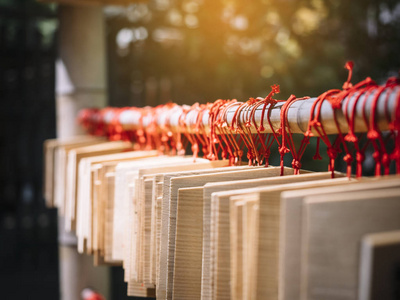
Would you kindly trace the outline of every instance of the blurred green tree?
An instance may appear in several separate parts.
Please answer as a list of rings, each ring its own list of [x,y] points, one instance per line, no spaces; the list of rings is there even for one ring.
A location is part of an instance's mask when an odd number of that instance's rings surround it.
[[[327,89],[341,87],[347,75],[343,67],[345,61],[350,59],[355,62],[354,82],[368,76],[380,82],[400,70],[400,2],[392,0],[381,1],[375,0],[299,0],[273,0],[251,1],[227,0],[152,0],[147,3],[134,5],[122,10],[107,7],[106,12],[109,28],[110,77],[112,82],[111,98],[117,105],[153,105],[170,100],[179,103],[210,102],[220,98],[236,98],[243,101],[250,97],[266,95],[270,85],[277,83],[281,85],[281,99],[287,98],[290,94],[316,96]]]

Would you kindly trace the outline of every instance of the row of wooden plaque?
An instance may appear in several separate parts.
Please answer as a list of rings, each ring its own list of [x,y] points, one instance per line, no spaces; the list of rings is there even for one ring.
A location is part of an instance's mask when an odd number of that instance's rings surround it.
[[[128,295],[152,297],[159,299],[286,299],[397,299],[400,269],[400,177],[394,176],[375,178],[350,179],[338,172],[332,180],[331,173],[302,171],[300,175],[293,175],[292,168],[285,168],[283,177],[278,167],[227,166],[227,161],[210,161],[198,158],[195,163],[192,157],[161,156],[155,151],[137,151],[129,142],[109,142],[99,138],[82,136],[64,140],[49,140],[45,142],[45,197],[48,207],[56,207],[65,221],[65,230],[77,233],[78,252],[93,255],[95,265],[122,265],[125,271],[125,280],[128,284]]]

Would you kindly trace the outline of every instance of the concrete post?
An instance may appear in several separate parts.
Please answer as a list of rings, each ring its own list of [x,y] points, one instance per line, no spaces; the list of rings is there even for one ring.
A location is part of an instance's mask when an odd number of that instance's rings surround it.
[[[59,56],[56,63],[56,87],[57,137],[67,137],[82,133],[76,121],[77,114],[80,109],[86,107],[104,107],[106,103],[106,50],[103,11],[101,6],[59,6]],[[60,285],[61,294],[59,299],[66,300],[74,300],[81,299],[80,294],[83,288],[91,287],[98,291],[109,300],[109,267],[93,267],[93,257],[79,254],[76,250],[76,238],[73,234],[69,234],[64,231],[63,221],[60,217],[59,224],[59,251]]]

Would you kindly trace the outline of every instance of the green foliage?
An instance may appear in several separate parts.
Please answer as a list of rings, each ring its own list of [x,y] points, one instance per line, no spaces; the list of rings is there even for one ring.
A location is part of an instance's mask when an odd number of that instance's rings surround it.
[[[237,98],[244,101],[251,97],[267,95],[270,85],[277,83],[281,85],[281,98],[286,99],[290,94],[316,96],[327,89],[339,88],[348,76],[342,65],[350,59],[355,61],[354,82],[368,76],[380,82],[400,69],[400,5],[398,1],[332,0],[267,0],[259,1],[219,0],[157,0],[144,4],[134,5],[117,14],[107,13],[109,24],[117,22],[121,28],[133,29],[134,34],[119,46],[114,44],[121,58],[119,68],[132,68],[124,74],[139,74],[144,86],[147,78],[166,78],[171,87],[170,100],[180,103],[210,102],[220,98]],[[147,38],[136,38],[136,28],[145,27]],[[126,64],[127,56],[135,64]],[[161,102],[168,100],[160,96]],[[117,30],[113,41],[117,40]]]

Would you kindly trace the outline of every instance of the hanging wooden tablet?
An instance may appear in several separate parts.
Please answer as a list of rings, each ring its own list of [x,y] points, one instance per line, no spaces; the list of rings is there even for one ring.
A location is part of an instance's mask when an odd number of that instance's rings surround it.
[[[79,144],[77,143],[86,144],[96,142],[104,141],[104,139],[85,135],[83,136],[77,136],[69,138],[59,139],[49,139],[45,141],[43,146],[44,156],[44,176],[43,185],[44,196],[46,203],[47,207],[54,207],[54,191],[55,169],[55,163],[56,149],[61,146],[69,144]]]
[[[280,252],[279,273],[280,277],[279,284],[279,289],[280,299],[290,300],[288,299],[300,298],[300,278],[302,231],[302,207],[305,197],[309,196],[318,195],[323,198],[327,195],[340,191],[345,192],[392,188],[400,185],[398,178],[379,179],[374,179],[352,180],[348,181],[338,180],[332,181],[330,185],[325,187],[283,192],[281,196],[282,201],[281,212],[281,219]]]
[[[129,252],[131,256],[125,265],[129,270],[125,272],[128,285],[143,281],[143,276],[148,276],[147,274],[150,270],[144,272],[143,266],[141,258],[144,249],[141,243],[141,232],[138,230],[138,235],[134,234],[131,235],[131,240],[130,244],[131,248]],[[168,160],[164,165],[158,162],[157,166],[149,166],[145,169],[139,169],[139,176],[143,177],[149,175],[142,175],[145,174],[150,174],[162,171],[170,171],[189,170],[195,168],[199,170],[215,166],[225,165],[227,162],[212,162],[202,159],[197,160],[195,164],[190,156],[176,163],[170,160]],[[152,195],[139,195],[142,188],[140,186],[141,179],[139,182],[137,190],[139,194],[136,195],[137,199],[146,199],[146,197]],[[143,282],[148,286],[155,283],[151,282]],[[140,209],[142,203],[138,203],[137,209]],[[140,218],[137,218],[138,221],[140,225]],[[151,214],[151,210],[147,212]],[[137,251],[134,249],[140,249]]]
[[[159,272],[160,251],[161,227],[162,203],[163,192],[164,174],[160,173],[154,175],[154,182],[153,186],[154,190],[152,201],[152,238],[154,242],[151,244],[151,248],[150,250],[152,258],[152,264],[151,268],[152,272],[152,282],[158,286]],[[196,159],[196,166],[188,165],[183,165],[178,169],[181,169],[181,172],[188,171],[195,169],[198,171],[202,170],[206,170],[210,168],[216,168],[225,166],[228,164],[227,161],[212,161],[202,162]],[[161,168],[157,170],[160,172],[166,172],[166,168]]]
[[[178,205],[177,210],[176,248],[175,255],[175,266],[173,274],[173,286],[172,299],[200,299],[201,287],[201,268],[202,230],[203,216],[200,212],[203,208],[203,202],[198,200],[202,198],[203,191],[202,188],[181,188],[178,192],[178,201],[188,203],[190,205]],[[185,247],[180,246],[185,244]]]
[[[280,172],[280,168],[263,168],[253,167],[248,169],[238,170],[233,170],[228,172],[224,172],[212,174],[200,175],[194,175],[171,179],[171,190],[170,207],[175,206],[170,210],[168,238],[169,239],[168,243],[167,278],[167,299],[172,299],[173,281],[175,262],[175,247],[177,246],[175,240],[176,236],[176,210],[178,205],[190,205],[190,203],[179,202],[177,192],[180,188],[189,187],[198,187],[210,182],[227,181],[231,181],[235,179],[254,178],[258,178],[262,176],[277,176]],[[207,203],[203,203],[203,210],[197,213],[202,214],[203,211],[203,248],[204,246],[204,235],[209,236],[209,217],[207,218],[209,214],[209,205],[207,208]],[[203,196],[196,199],[192,198],[193,201],[203,202]],[[202,261],[208,258],[203,255]],[[186,244],[178,246],[186,247]],[[189,253],[190,249],[187,249],[186,253]],[[204,211],[207,214],[205,219]],[[184,227],[181,232],[186,229]],[[194,282],[191,284],[199,284]],[[175,284],[175,288],[179,287]],[[275,170],[275,174],[272,170]],[[194,226],[198,226],[195,223]],[[188,284],[186,281],[184,284]]]
[[[241,196],[237,197],[233,196],[230,202],[230,209],[231,213],[229,219],[230,217],[230,240],[231,254],[230,258],[232,271],[230,277],[231,299],[235,300],[238,299],[243,299],[243,289],[242,285],[243,281],[242,263],[243,259],[242,257],[243,253],[243,208],[244,202]]]
[[[119,162],[132,160],[147,157],[152,157],[158,155],[157,151],[127,151],[129,152],[116,153],[83,158],[80,161],[78,167],[78,173],[77,192],[76,197],[72,197],[72,193],[69,198],[67,198],[65,227],[67,231],[73,230],[76,218],[76,213],[77,207],[76,203],[81,199],[89,199],[91,192],[91,184],[90,186],[92,172],[91,171],[91,165],[100,163],[103,164],[107,163],[108,164],[115,165]]]
[[[226,165],[226,161],[214,161],[215,168],[211,169],[187,171],[175,173],[168,173],[163,175],[163,189],[161,221],[161,227],[159,269],[156,291],[157,297],[163,299],[166,297],[167,289],[167,266],[169,239],[169,226],[170,216],[174,216],[173,224],[175,224],[177,194],[178,188],[172,189],[171,184],[172,178],[192,175],[195,174],[210,174],[220,172],[249,168],[248,166],[220,167]]]
[[[141,242],[142,240],[141,235],[142,231],[139,229],[141,225],[141,219],[142,215],[135,212],[136,211],[131,211],[131,222],[134,218],[138,222],[129,227],[137,228],[133,234],[129,234],[130,240],[128,244],[129,249],[128,250],[130,257],[124,260],[124,265],[127,269],[125,273],[125,277],[128,284],[131,280],[134,283],[143,281],[144,271],[142,261],[142,254],[144,250],[144,246]],[[135,197],[136,201],[135,208],[139,213],[142,209],[143,205],[142,201],[146,198],[142,191],[144,188],[141,184],[143,176],[148,176],[142,174],[150,174],[162,171],[177,171],[181,169],[186,170],[196,168],[200,169],[209,167],[216,164],[203,159],[200,159],[194,164],[192,157],[180,157],[178,161],[174,162],[173,160],[169,159],[163,163],[157,163],[157,166],[153,166],[148,164],[146,169],[139,169],[138,173],[139,179],[136,184],[137,188],[135,188],[136,193]],[[149,210],[147,216],[149,217],[152,210]],[[147,196],[151,200],[151,194]],[[145,282],[146,284],[150,284],[150,282]]]
[[[245,299],[255,299],[256,282],[255,273],[253,268],[257,265],[257,250],[259,238],[257,227],[259,222],[259,194],[249,194],[241,197],[244,201],[243,210],[242,223],[243,227],[242,234],[242,271],[243,275],[242,282],[242,287],[243,295],[246,295]]]
[[[391,300],[395,300],[398,294],[399,284],[398,272],[400,264],[400,230],[395,231],[381,232],[380,233],[368,234],[363,237],[361,243],[361,249],[359,275],[359,284],[358,299],[361,300],[386,299]]]
[[[215,271],[210,274],[210,280],[213,284],[213,297],[219,299],[229,299],[230,295],[229,281],[230,279],[230,269],[229,262],[226,258],[230,256],[229,239],[229,197],[235,194],[235,190],[260,186],[271,186],[296,182],[319,180],[323,178],[329,178],[329,173],[305,173],[300,176],[296,175],[290,175],[274,177],[235,181],[223,183],[209,183],[205,185],[203,198],[215,204],[210,206],[213,206],[219,210],[214,213],[215,218],[211,217],[211,222],[215,227],[210,228],[210,232],[216,232],[219,238],[210,242],[210,248],[203,248],[203,251],[210,251],[210,265]],[[292,169],[285,167],[285,174],[292,174]],[[211,252],[211,247],[215,250],[218,254]],[[218,207],[215,203],[218,199]],[[339,177],[344,175],[337,174]],[[225,193],[221,191],[227,191]]]
[[[55,206],[59,208],[59,214],[62,215],[64,214],[64,206],[66,194],[67,166],[67,157],[70,150],[81,147],[90,145],[101,144],[105,142],[104,140],[93,139],[89,138],[88,140],[81,140],[77,142],[61,142],[56,148],[54,152],[55,157],[54,158],[54,193],[53,197]]]
[[[214,183],[219,186],[214,190],[210,188],[208,190],[204,188],[203,199],[204,204],[203,209],[203,244],[202,275],[202,298],[207,298],[212,297],[212,290],[211,286],[212,282],[211,278],[212,278],[211,266],[210,235],[212,231],[211,224],[211,196],[212,192],[231,189],[233,190],[241,188],[252,187],[263,185],[264,179],[276,177],[277,180],[282,180],[279,178],[285,178],[286,176],[281,177],[282,169],[279,167],[272,167],[268,168],[264,168],[260,170],[250,172],[244,170],[242,175],[237,174],[236,178],[232,177],[232,180],[224,183]],[[293,173],[293,169],[284,167],[283,174],[288,176]],[[251,179],[251,181],[242,182],[237,182],[238,179]],[[311,173],[308,171],[300,170],[302,174]],[[292,178],[292,174],[288,179]],[[210,181],[206,183],[212,182]],[[238,183],[238,185],[234,184]]]
[[[312,196],[305,198],[303,209],[304,218],[303,227],[302,261],[301,268],[302,275],[301,292],[301,299],[310,299],[314,298],[325,299],[357,299],[358,287],[359,249],[362,237],[366,234],[400,229],[400,189],[396,188],[379,190],[329,194],[323,197],[317,196]]]
[[[288,184],[284,184],[274,187],[267,187],[253,188],[234,191],[230,192],[234,195],[237,194],[245,194],[257,192],[268,193],[269,199],[267,203],[260,195],[260,205],[259,244],[257,251],[258,258],[257,265],[253,267],[256,273],[257,282],[255,294],[259,297],[263,297],[260,295],[268,295],[269,297],[273,297],[277,296],[277,283],[278,272],[276,271],[278,263],[278,251],[279,245],[278,241],[279,233],[279,211],[275,210],[279,207],[280,194],[283,190],[304,188],[321,185],[335,179],[331,179],[327,180],[318,180],[314,181]],[[269,208],[268,212],[271,217],[263,211],[268,203]],[[229,195],[229,192],[221,192],[222,195]],[[270,223],[270,226],[265,226],[265,222]],[[267,269],[265,261],[269,260]],[[265,290],[271,286],[272,286],[272,290]],[[264,286],[260,287],[261,283],[262,282]],[[301,175],[304,176],[311,176],[309,175]],[[273,286],[276,286],[275,290]]]
[[[282,170],[278,167],[272,168],[248,168],[241,170],[236,170],[214,174],[188,176],[183,178],[176,178],[172,179],[172,185],[171,189],[178,188],[179,190],[177,208],[182,207],[181,216],[186,219],[184,212],[194,215],[202,216],[203,222],[200,223],[192,219],[191,226],[186,226],[191,219],[188,219],[180,229],[179,233],[187,236],[192,234],[194,239],[193,231],[200,233],[195,236],[201,240],[192,242],[199,244],[204,251],[204,242],[209,240],[209,225],[207,226],[205,222],[209,223],[210,219],[208,216],[209,212],[209,198],[204,198],[204,193],[197,197],[192,193],[192,190],[179,188],[183,186],[200,186],[206,183],[218,181],[230,182],[234,179],[254,178],[273,176],[278,176]],[[190,264],[193,269],[201,268],[204,264],[205,258],[203,251],[200,251],[191,245],[193,243],[186,243],[182,237],[179,241],[171,242],[176,249],[180,248],[180,252],[183,256],[179,257],[175,254],[173,263],[170,259],[170,264],[173,264],[173,268],[181,270]],[[201,283],[201,278],[196,278],[193,272],[192,276],[188,277],[177,274],[178,283],[173,282],[173,291],[178,295],[184,294],[188,285],[192,290],[193,293]],[[178,236],[178,232],[175,233],[179,226],[179,218],[177,215],[176,220],[176,228],[170,227],[169,239],[174,235]],[[286,172],[292,174],[292,170],[288,168]],[[178,291],[182,285],[184,291]],[[195,263],[201,263],[200,267]],[[193,294],[187,297],[195,297]],[[198,187],[203,191],[203,187]],[[180,196],[184,197],[181,201]],[[193,259],[192,263],[189,259]],[[204,227],[200,228],[201,224]],[[200,257],[195,256],[200,254]],[[197,297],[201,296],[198,293]],[[193,251],[196,253],[191,253]]]
[[[157,157],[151,160],[143,160],[127,167],[120,176],[123,176],[119,190],[126,192],[122,196],[122,219],[125,224],[125,230],[122,234],[122,240],[120,241],[122,245],[122,259],[125,272],[125,281],[129,283],[131,277],[134,282],[138,282],[140,279],[140,271],[137,267],[140,248],[136,252],[139,231],[138,230],[140,214],[138,216],[137,212],[140,212],[140,203],[136,197],[136,181],[139,175],[139,170],[148,167],[164,165],[166,166],[176,164],[179,162],[191,160],[189,157]],[[114,212],[114,219],[118,213]],[[115,240],[115,226],[114,228],[114,242]],[[134,274],[130,274],[132,270]],[[117,194],[115,198],[117,201]]]
[[[141,271],[139,273],[139,280],[143,280],[144,283],[151,283],[155,284],[155,280],[153,281],[150,280],[150,270],[151,236],[152,197],[153,187],[152,189],[153,181],[153,177],[158,173],[162,172],[183,171],[193,169],[194,165],[198,169],[204,169],[212,167],[213,163],[205,159],[197,159],[195,163],[191,157],[186,157],[188,158],[179,163],[177,163],[172,166],[157,166],[139,170],[139,187],[136,189],[137,193],[136,197],[139,199],[141,209],[141,213],[143,216],[143,223],[140,223],[141,230],[139,232],[139,238],[140,252],[140,257],[138,257],[138,267]],[[148,232],[142,236],[141,233],[145,233],[143,227],[146,222]],[[147,187],[145,183],[147,179]]]
[[[105,216],[104,251],[105,261],[110,263],[117,262],[121,265],[123,263],[119,260],[114,260],[112,257],[113,231],[113,227],[114,221],[113,223],[114,212],[113,214],[114,207],[115,185],[115,166],[110,168],[114,170],[106,172],[105,176],[107,180],[107,192],[104,192],[105,195],[107,195],[107,202]]]
[[[137,195],[133,202],[134,205],[129,207],[130,215],[130,219],[128,229],[128,245],[130,248],[124,256],[123,263],[125,270],[125,279],[128,283],[128,287],[131,285],[136,287],[136,283],[139,283],[143,281],[143,272],[142,263],[140,259],[142,250],[143,248],[141,244],[141,233],[139,229],[142,221],[140,215],[135,212],[140,212],[142,203],[137,202],[138,199],[143,198]],[[153,172],[160,171],[156,169],[159,168],[164,164],[164,168],[174,169],[176,170],[182,168],[186,169],[190,165],[195,168],[197,164],[193,164],[192,158],[187,157],[185,158],[180,158],[179,162],[174,162],[170,156],[165,163],[157,163],[157,168],[153,167]],[[146,166],[150,168],[145,168],[148,170],[140,169],[138,171],[139,175],[146,172],[151,173],[151,164],[147,163]],[[133,188],[138,192],[140,191],[140,187],[138,183],[140,180],[136,181],[136,182],[139,189]],[[150,283],[145,283],[148,288],[152,288]],[[213,162],[207,166],[219,165]],[[135,228],[132,233],[130,233],[131,228]],[[132,182],[133,178],[127,180]],[[202,164],[201,159],[198,165]],[[219,164],[225,163],[227,162],[221,162]],[[206,165],[202,166],[206,167]],[[128,177],[129,173],[127,173]]]
[[[72,203],[77,197],[78,166],[81,159],[86,157],[90,157],[107,154],[118,153],[131,148],[132,144],[129,142],[109,142],[106,143],[76,148],[68,152],[67,165],[67,172],[65,205],[66,203],[66,199],[70,199]],[[77,214],[76,222],[78,241],[78,245],[82,246],[85,241],[89,252],[92,250],[91,240],[89,237],[90,234],[91,218],[84,219],[82,214],[80,219]],[[77,205],[78,209],[80,212],[90,216],[91,212],[91,201],[88,199],[82,203],[78,202]],[[80,204],[82,208],[79,208]]]
[[[137,178],[139,169],[156,165],[167,160],[171,164],[181,160],[181,158],[160,156],[160,157],[148,158],[133,162],[124,162],[120,163],[116,166],[114,207],[113,226],[113,239],[112,258],[115,260],[124,260],[124,251],[128,250],[125,245],[128,241],[129,236],[127,232],[129,213],[129,206],[132,202],[128,200],[128,183],[126,174],[130,171],[133,178]],[[124,238],[126,234],[127,238]]]

